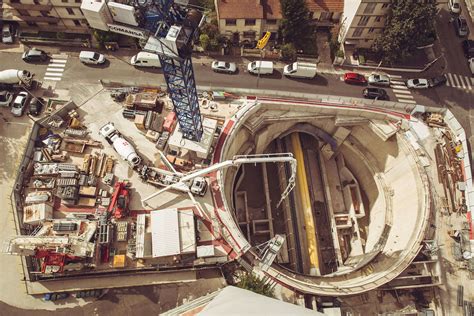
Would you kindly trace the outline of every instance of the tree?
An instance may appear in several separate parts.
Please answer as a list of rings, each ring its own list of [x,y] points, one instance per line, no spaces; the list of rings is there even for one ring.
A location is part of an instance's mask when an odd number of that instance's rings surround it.
[[[313,48],[315,40],[314,28],[311,22],[310,12],[307,7],[305,0],[280,0],[282,14],[283,18],[280,23],[281,34],[282,34],[284,43],[292,43],[297,50],[304,50],[309,48]]]
[[[431,44],[436,38],[434,23],[437,12],[436,3],[432,2],[416,2],[412,0],[392,0],[391,5],[391,12],[388,17],[385,30],[376,40],[374,44],[374,49],[383,55],[383,61],[390,64],[405,60],[413,54],[418,47]]]
[[[292,62],[296,60],[296,51],[294,46],[290,43],[286,44],[284,44],[281,48],[281,53],[283,61]]]
[[[205,50],[207,50],[209,48],[210,42],[210,37],[206,34],[201,34],[199,38],[199,40],[201,47]]]
[[[274,298],[273,288],[270,284],[266,282],[266,280],[261,279],[251,273],[243,272],[238,274],[239,281],[237,282],[236,286],[260,294],[270,297]]]

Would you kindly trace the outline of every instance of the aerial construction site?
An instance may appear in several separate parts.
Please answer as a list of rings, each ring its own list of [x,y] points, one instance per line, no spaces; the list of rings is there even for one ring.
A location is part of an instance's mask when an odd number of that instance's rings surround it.
[[[448,255],[465,278],[472,278],[474,267],[472,251],[474,237],[471,212],[474,207],[471,167],[464,131],[449,110],[393,102],[306,94],[295,100],[284,95],[258,96],[235,89],[196,87],[190,59],[193,36],[203,17],[197,10],[182,10],[179,26],[148,22],[141,28],[155,31],[144,43],[144,50],[158,53],[168,87],[133,86],[111,81],[102,81],[100,90],[80,105],[66,98],[49,99],[45,117],[35,120],[14,188],[14,200],[18,234],[5,241],[3,252],[21,256],[29,294],[80,292],[124,287],[197,281],[200,271],[217,270],[232,264],[271,283],[281,299],[291,292],[292,302],[316,309],[329,302],[354,313],[374,312],[364,304],[396,305],[423,293],[425,310],[443,310],[442,304],[457,304],[458,312],[471,310],[472,289],[450,284],[449,294],[441,295],[437,288],[447,281],[442,262]],[[107,2],[82,3],[90,24],[98,28],[110,18],[101,11]],[[452,240],[452,253],[441,253],[440,246]]]

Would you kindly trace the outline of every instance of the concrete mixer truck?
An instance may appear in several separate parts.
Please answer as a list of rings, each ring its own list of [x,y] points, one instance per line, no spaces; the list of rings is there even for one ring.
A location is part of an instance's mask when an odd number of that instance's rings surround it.
[[[6,70],[0,71],[0,88],[9,88],[13,87],[17,85],[22,86],[29,88],[33,85],[33,74],[26,70],[8,69]]]
[[[141,159],[136,152],[133,146],[117,131],[112,122],[108,122],[108,123],[101,127],[99,132],[113,147],[117,153],[133,167],[137,167],[141,163]]]

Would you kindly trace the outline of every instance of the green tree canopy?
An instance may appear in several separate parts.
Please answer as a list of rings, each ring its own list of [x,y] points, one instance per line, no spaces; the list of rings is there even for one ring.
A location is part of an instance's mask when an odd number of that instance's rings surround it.
[[[306,49],[311,46],[314,46],[315,37],[314,28],[311,22],[310,12],[307,7],[305,0],[280,0],[281,8],[283,19],[281,20],[280,27],[284,43],[292,43],[297,50]]]
[[[391,64],[405,60],[413,54],[417,47],[423,46],[432,43],[436,38],[434,26],[434,21],[437,13],[436,2],[416,2],[412,0],[392,0],[391,5],[391,13],[389,14],[384,32],[377,38],[374,44],[374,49],[382,54],[384,61]]]
[[[236,285],[238,287],[255,292],[256,293],[264,295],[270,297],[274,298],[274,294],[273,287],[265,280],[261,279],[254,275],[246,272],[243,272],[238,275],[239,280]]]

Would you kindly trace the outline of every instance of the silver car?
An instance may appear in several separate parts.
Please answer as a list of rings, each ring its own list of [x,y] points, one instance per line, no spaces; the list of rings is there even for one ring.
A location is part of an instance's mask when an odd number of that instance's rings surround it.
[[[0,106],[4,107],[8,107],[12,101],[13,97],[13,95],[11,92],[5,91],[0,91]]]
[[[410,79],[406,81],[406,85],[408,88],[415,89],[421,89],[430,88],[428,79],[418,78],[416,79]]]
[[[229,73],[231,74],[235,73],[237,69],[236,64],[232,62],[218,61],[213,61],[212,64],[212,70],[215,72]]]
[[[372,85],[386,86],[390,86],[390,79],[388,76],[379,74],[373,74],[368,77],[368,83]]]
[[[27,92],[23,91],[16,96],[12,105],[11,113],[15,116],[22,116],[25,108],[27,104],[28,98],[29,96]]]

